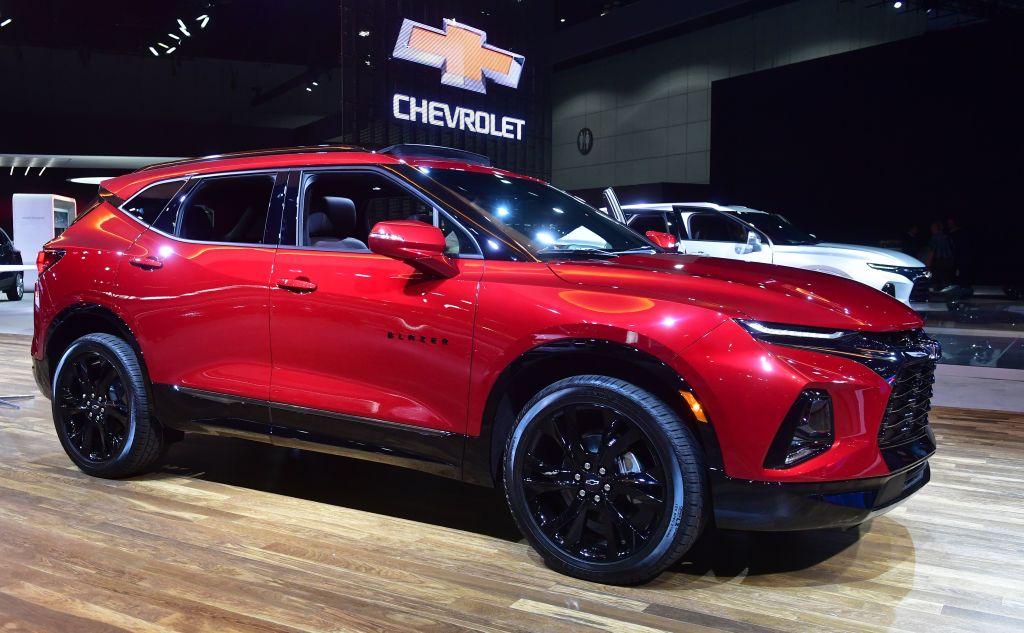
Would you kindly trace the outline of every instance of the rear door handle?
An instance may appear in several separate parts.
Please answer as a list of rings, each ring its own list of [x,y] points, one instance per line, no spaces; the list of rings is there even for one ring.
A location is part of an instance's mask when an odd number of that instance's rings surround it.
[[[134,257],[130,259],[130,264],[144,270],[153,270],[162,268],[163,264],[162,260],[151,256],[147,256],[143,257]]]
[[[277,286],[285,290],[298,293],[306,293],[315,291],[318,287],[316,284],[302,277],[294,279],[281,279],[277,281]]]

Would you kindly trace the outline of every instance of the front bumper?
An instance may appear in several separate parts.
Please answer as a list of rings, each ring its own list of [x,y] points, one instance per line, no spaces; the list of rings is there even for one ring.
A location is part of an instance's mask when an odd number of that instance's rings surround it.
[[[876,478],[816,483],[784,483],[751,481],[731,478],[718,471],[711,471],[711,486],[716,526],[725,529],[764,531],[788,531],[852,527],[887,512],[916,492],[930,480],[930,465],[925,461],[900,472]]]

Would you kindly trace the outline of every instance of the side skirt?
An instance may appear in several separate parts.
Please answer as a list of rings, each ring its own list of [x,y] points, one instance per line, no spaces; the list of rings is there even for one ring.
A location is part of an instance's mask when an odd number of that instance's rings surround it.
[[[182,431],[247,439],[285,447],[295,448],[396,465],[454,479],[462,479],[462,460],[466,437],[460,434],[416,427],[272,402],[222,394],[173,385],[155,384],[152,387],[156,417],[166,427]]]

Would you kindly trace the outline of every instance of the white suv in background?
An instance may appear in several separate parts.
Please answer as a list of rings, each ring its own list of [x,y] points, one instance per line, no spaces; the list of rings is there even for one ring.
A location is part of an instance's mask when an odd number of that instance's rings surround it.
[[[823,272],[851,278],[887,293],[908,305],[915,282],[931,278],[924,263],[908,255],[894,250],[849,244],[821,242],[813,235],[794,226],[782,216],[741,206],[728,206],[702,202],[623,205],[622,209],[628,225],[642,235],[650,230],[671,234],[679,240],[679,252],[684,253],[767,263]]]

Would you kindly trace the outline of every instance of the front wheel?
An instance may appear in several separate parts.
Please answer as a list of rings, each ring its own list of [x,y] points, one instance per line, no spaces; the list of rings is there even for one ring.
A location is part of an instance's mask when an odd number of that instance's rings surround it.
[[[706,478],[702,453],[689,429],[670,408],[649,392],[619,379],[589,375],[562,379],[539,392],[523,409],[507,445],[504,462],[504,484],[508,502],[519,528],[552,569],[586,580],[614,584],[637,584],[651,579],[682,556],[698,538],[706,510]]]
[[[11,301],[21,301],[24,295],[24,278],[22,273],[16,273],[15,282],[10,288],[5,291],[6,297]]]
[[[53,383],[52,411],[57,435],[68,456],[85,473],[99,477],[112,478],[129,476],[147,471],[161,455],[164,445],[164,435],[150,415],[144,375],[134,349],[124,340],[110,334],[90,334],[77,339],[64,353],[56,370]]]

